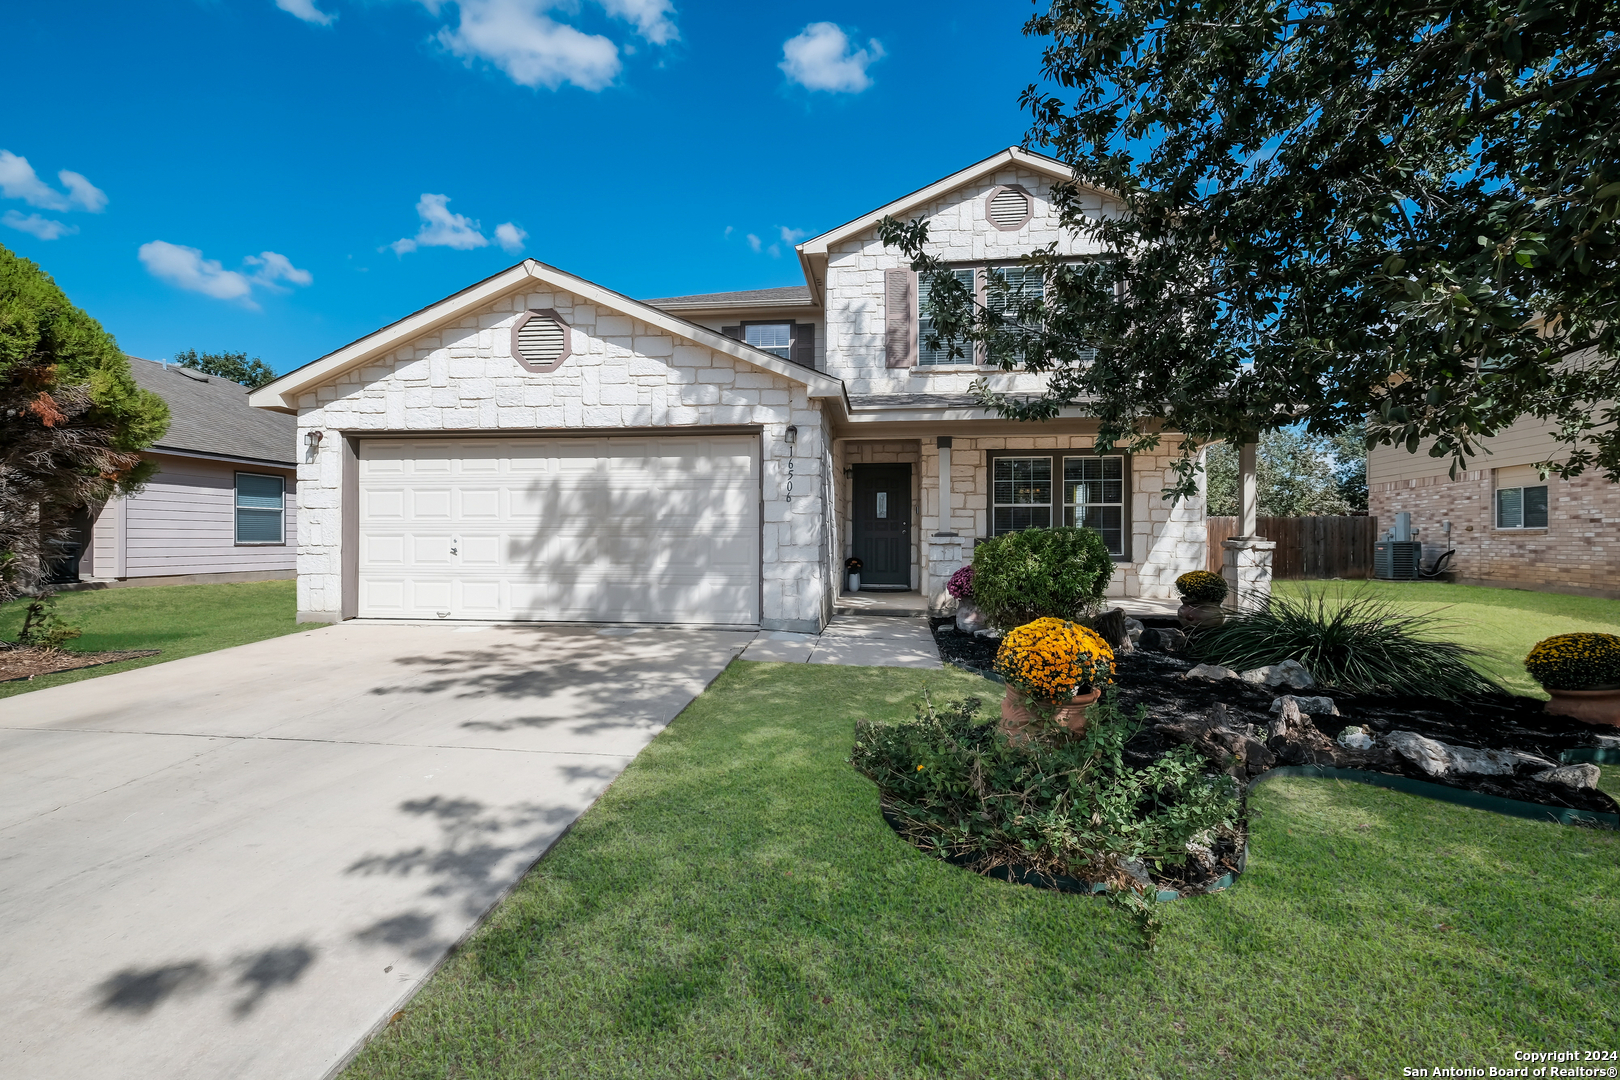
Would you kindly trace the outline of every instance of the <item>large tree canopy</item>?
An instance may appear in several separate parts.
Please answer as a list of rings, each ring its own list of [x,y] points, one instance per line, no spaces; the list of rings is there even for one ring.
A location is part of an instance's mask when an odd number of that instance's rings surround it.
[[[274,371],[257,356],[249,360],[245,352],[199,353],[195,350],[186,350],[175,354],[174,360],[178,365],[233,381],[252,389],[262,387],[275,379]]]
[[[1258,511],[1261,516],[1337,515],[1366,512],[1365,454],[1359,430],[1332,439],[1311,434],[1299,428],[1283,428],[1264,432],[1259,439],[1256,459]],[[1238,453],[1234,445],[1222,443],[1209,448],[1206,455],[1207,510],[1210,515],[1235,516],[1239,514]]]
[[[1002,366],[1051,371],[1050,392],[1033,400],[979,392],[1006,417],[1039,418],[1081,401],[1100,414],[1104,443],[1153,444],[1161,420],[1196,443],[1241,439],[1303,421],[1313,434],[1332,436],[1370,419],[1369,439],[1465,460],[1485,438],[1526,414],[1546,419],[1565,442],[1555,471],[1571,476],[1591,467],[1620,481],[1620,434],[1616,434],[1617,212],[1620,208],[1620,7],[1611,0],[1524,0],[1523,4],[1432,0],[1055,0],[1025,30],[1045,40],[1041,84],[1022,95],[1034,121],[1027,140],[1073,166],[1074,179],[1054,191],[1064,223],[1103,254],[1079,261],[1050,250],[1028,261],[1046,270],[1044,295],[1005,294],[992,279],[989,303],[981,308],[929,250],[925,222],[886,222],[884,235],[928,275],[938,338],[964,349],[976,341]],[[1092,187],[1117,194],[1125,213],[1087,217],[1077,196]],[[1193,446],[1186,445],[1180,493],[1194,490]]]
[[[0,602],[35,587],[52,541],[62,536],[72,515],[84,505],[135,489],[151,471],[136,452],[152,444],[167,428],[170,413],[162,399],[136,386],[125,357],[110,334],[75,305],[38,266],[0,246]]]

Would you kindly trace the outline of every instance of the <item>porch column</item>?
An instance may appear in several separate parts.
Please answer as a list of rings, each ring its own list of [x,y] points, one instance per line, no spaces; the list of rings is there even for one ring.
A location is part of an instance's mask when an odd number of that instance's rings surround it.
[[[928,539],[928,559],[925,588],[931,614],[950,614],[958,602],[949,595],[946,587],[952,574],[963,565],[962,538],[955,532],[951,500],[952,437],[939,435],[935,440],[938,457],[937,492],[938,501],[937,530]]]
[[[1269,600],[1271,590],[1272,564],[1275,543],[1258,536],[1257,443],[1251,441],[1240,444],[1238,478],[1239,534],[1223,541],[1222,574],[1229,588],[1224,607],[1233,612],[1251,611],[1264,606]]]

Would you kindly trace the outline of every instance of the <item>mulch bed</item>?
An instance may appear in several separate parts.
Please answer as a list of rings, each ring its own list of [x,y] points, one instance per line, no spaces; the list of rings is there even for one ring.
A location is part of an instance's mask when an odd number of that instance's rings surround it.
[[[44,649],[22,646],[0,647],[0,682],[27,680],[38,676],[115,663],[127,660],[159,655],[160,650],[111,651],[92,653],[82,653],[59,649]]]
[[[1207,722],[1222,707],[1231,723],[1255,725],[1264,741],[1272,701],[1283,693],[1332,696],[1341,714],[1311,717],[1325,744],[1305,763],[1394,774],[1519,801],[1613,814],[1620,806],[1603,791],[1546,784],[1508,775],[1432,777],[1395,752],[1378,746],[1368,751],[1347,750],[1333,741],[1346,726],[1361,725],[1376,737],[1391,731],[1409,731],[1455,746],[1523,751],[1557,762],[1565,750],[1596,745],[1596,735],[1620,733],[1544,712],[1541,701],[1504,694],[1464,703],[1437,698],[1364,696],[1328,690],[1273,690],[1238,680],[1184,680],[1179,677],[1199,661],[1194,657],[1139,649],[1116,658],[1116,685],[1127,716],[1145,705],[1143,727],[1127,745],[1128,762],[1143,768],[1181,741],[1184,730]],[[933,620],[935,640],[945,661],[987,675],[993,667],[996,643],[956,631],[951,620]],[[1147,625],[1174,626],[1174,620],[1148,619]]]

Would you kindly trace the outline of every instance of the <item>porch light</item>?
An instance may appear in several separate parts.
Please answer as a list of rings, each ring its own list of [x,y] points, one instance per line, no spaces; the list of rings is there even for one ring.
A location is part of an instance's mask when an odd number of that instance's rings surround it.
[[[305,434],[306,447],[312,453],[317,451],[323,437],[323,432],[320,430],[311,430]]]
[[[784,437],[786,444],[791,446],[796,444],[798,430],[796,426],[790,425],[785,430]]]

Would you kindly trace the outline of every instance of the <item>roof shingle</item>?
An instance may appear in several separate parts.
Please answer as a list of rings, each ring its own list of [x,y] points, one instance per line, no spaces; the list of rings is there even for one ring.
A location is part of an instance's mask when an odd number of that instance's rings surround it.
[[[290,467],[296,465],[297,421],[292,415],[249,407],[247,400],[248,388],[225,379],[167,364],[129,357],[130,369],[138,385],[161,396],[170,408],[171,422],[167,432],[152,449],[201,453],[281,464]]]

